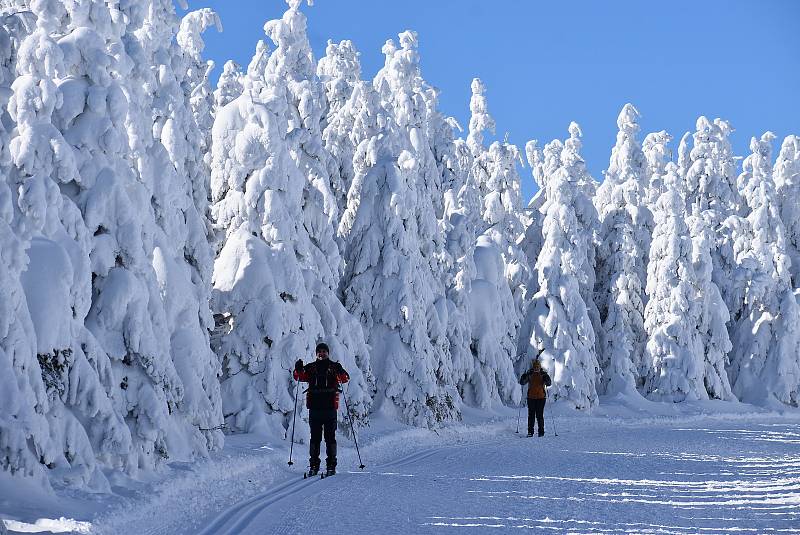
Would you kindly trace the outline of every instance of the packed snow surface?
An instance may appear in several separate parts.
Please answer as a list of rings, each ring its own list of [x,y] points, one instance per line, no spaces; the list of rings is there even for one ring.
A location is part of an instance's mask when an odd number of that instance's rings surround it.
[[[96,510],[105,498],[85,498],[84,506],[76,506],[75,495],[66,496],[70,508],[87,516],[73,520],[74,532],[106,534],[389,533],[451,533],[455,528],[474,533],[524,529],[557,533],[797,533],[800,520],[800,414],[755,413],[746,405],[725,404],[726,414],[707,414],[720,409],[722,402],[701,402],[676,405],[651,403],[634,411],[604,400],[603,413],[585,417],[557,406],[555,413],[547,407],[547,436],[527,438],[524,408],[518,435],[516,414],[508,410],[490,420],[467,413],[468,424],[451,425],[435,433],[378,420],[358,440],[366,468],[360,472],[353,443],[340,434],[339,474],[329,479],[302,479],[307,445],[295,445],[292,468],[287,466],[289,442],[267,443],[250,434],[227,439],[224,451],[203,464],[175,464],[159,483],[114,489],[127,497]],[[13,533],[24,526],[47,526],[28,509],[28,517],[5,521]],[[65,512],[39,511],[54,519]],[[66,519],[51,525],[64,527]]]

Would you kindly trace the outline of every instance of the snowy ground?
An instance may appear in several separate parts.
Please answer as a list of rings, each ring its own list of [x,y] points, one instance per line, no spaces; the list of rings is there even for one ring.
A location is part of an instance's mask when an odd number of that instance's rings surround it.
[[[60,511],[48,502],[50,519],[61,514],[74,521],[53,521],[37,530],[85,533],[210,534],[319,533],[467,533],[524,529],[554,533],[760,533],[800,531],[800,414],[742,412],[747,406],[732,405],[727,414],[705,415],[708,406],[663,406],[660,416],[638,416],[611,403],[591,417],[560,414],[555,437],[552,424],[546,437],[529,439],[515,433],[516,419],[507,417],[452,427],[435,433],[376,422],[362,438],[362,452],[367,468],[359,472],[355,452],[341,440],[340,474],[328,480],[302,480],[305,446],[299,446],[295,467],[287,467],[285,444],[260,444],[251,436],[230,437],[225,452],[203,466],[175,466],[169,477],[137,488],[117,487],[127,497],[84,499],[62,495]],[[8,523],[12,530],[33,532],[34,506],[9,516],[6,507],[15,502],[1,489],[0,512],[20,521]]]

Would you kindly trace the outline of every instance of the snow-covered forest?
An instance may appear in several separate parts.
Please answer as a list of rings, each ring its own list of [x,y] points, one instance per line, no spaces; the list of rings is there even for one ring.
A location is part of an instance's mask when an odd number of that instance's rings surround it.
[[[346,392],[351,413],[364,426],[376,412],[412,426],[431,427],[459,419],[464,407],[483,409],[521,403],[518,375],[537,354],[554,380],[550,398],[587,412],[608,396],[641,396],[655,401],[734,400],[772,407],[800,405],[800,136],[777,141],[770,131],[752,138],[750,155],[734,155],[729,138],[734,128],[726,120],[701,118],[677,143],[668,132],[642,133],[635,105],[625,104],[617,121],[618,134],[603,179],[591,176],[581,155],[583,137],[579,124],[565,125],[564,139],[524,146],[484,140],[496,128],[491,113],[491,89],[474,79],[467,130],[438,110],[438,91],[420,70],[417,34],[409,30],[385,42],[385,66],[371,79],[361,72],[358,52],[350,41],[329,42],[324,58],[313,57],[300,0],[290,0],[282,19],[269,21],[246,68],[228,61],[215,89],[209,81],[214,64],[203,59],[203,31],[222,22],[207,8],[179,18],[171,0],[2,0],[0,12],[0,467],[16,476],[102,491],[111,490],[107,474],[118,470],[134,477],[172,459],[194,460],[222,447],[226,434],[250,432],[282,436],[291,422],[296,386],[289,372],[297,358],[310,359],[316,342],[324,339],[352,377]],[[521,196],[521,181],[535,180],[539,190],[529,204]]]

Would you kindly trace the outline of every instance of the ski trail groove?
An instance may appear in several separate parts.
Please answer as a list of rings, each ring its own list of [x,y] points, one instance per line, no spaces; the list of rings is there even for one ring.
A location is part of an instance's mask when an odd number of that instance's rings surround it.
[[[268,497],[264,497],[256,503],[251,503],[236,520],[234,524],[223,533],[223,535],[236,535],[243,532],[264,509],[271,505],[303,491],[316,480],[320,480],[319,476],[313,476],[310,481],[304,478],[299,484],[293,485],[289,485],[290,490],[276,494],[274,493]]]
[[[268,491],[256,495],[235,504],[223,511],[211,521],[209,525],[197,535],[212,535],[220,532],[219,530],[234,517],[244,509],[252,505],[261,503],[265,500],[268,500],[287,489],[294,487],[304,487],[303,483],[311,483],[304,479],[299,481],[291,479]],[[285,495],[293,493],[291,492]]]

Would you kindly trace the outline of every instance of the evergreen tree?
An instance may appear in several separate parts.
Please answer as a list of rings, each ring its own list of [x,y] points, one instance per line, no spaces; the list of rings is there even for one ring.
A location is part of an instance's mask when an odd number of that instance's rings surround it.
[[[29,262],[26,251],[29,244],[20,231],[22,214],[15,209],[18,189],[13,182],[8,181],[11,164],[9,147],[10,135],[3,120],[0,124],[0,279],[4,282],[0,287],[0,467],[14,475],[34,476],[46,486],[40,463],[49,464],[55,460],[58,450],[50,439],[46,415],[49,411],[49,402],[36,354],[36,338],[20,276]],[[26,38],[25,21],[18,16],[3,17],[0,27],[0,103],[5,110],[15,74],[15,67],[20,40]]]
[[[791,135],[784,138],[774,169],[774,178],[779,202],[781,218],[786,230],[786,245],[791,262],[792,284],[794,288],[800,287],[800,205],[798,201],[800,197],[800,137]]]
[[[647,134],[643,142],[642,147],[647,164],[646,170],[647,192],[647,205],[652,212],[654,207],[664,188],[663,187],[662,179],[665,174],[666,169],[666,164],[670,161],[672,156],[668,145],[672,140],[672,136],[665,131],[661,131]]]
[[[750,146],[752,154],[745,159],[738,183],[750,211],[747,217],[746,236],[747,242],[738,259],[748,272],[749,283],[744,294],[744,307],[735,327],[729,374],[734,394],[741,400],[751,402],[769,402],[774,400],[796,406],[800,400],[800,310],[792,290],[784,227],[780,217],[772,175],[771,146],[774,135],[768,131],[758,139],[753,138]]]
[[[322,138],[326,149],[335,158],[334,172],[337,176],[336,180],[341,186],[341,190],[337,192],[337,201],[340,214],[346,208],[348,191],[354,177],[353,160],[355,149],[361,141],[365,140],[363,109],[362,104],[364,96],[363,82],[359,81],[360,73],[359,55],[350,41],[344,41],[340,44],[328,43],[325,57],[321,58],[317,68],[317,72],[326,89],[327,111],[324,118]]]
[[[596,382],[599,370],[595,349],[595,333],[586,303],[582,295],[582,286],[589,284],[587,266],[593,245],[591,235],[583,224],[585,213],[591,205],[591,200],[585,195],[584,168],[579,152],[579,130],[574,123],[569,127],[571,136],[561,152],[560,167],[547,180],[547,196],[545,215],[542,227],[543,243],[536,265],[539,289],[528,308],[525,323],[531,326],[531,333],[525,352],[529,358],[541,353],[540,359],[553,378],[553,400],[564,399],[578,409],[590,409],[597,404]]]
[[[357,147],[353,162],[356,173],[348,194],[348,203],[338,233],[346,244],[345,255],[348,260],[340,291],[344,305],[361,322],[373,353],[372,363],[377,383],[376,408],[413,425],[431,425],[457,415],[456,393],[450,390],[438,366],[440,348],[432,343],[429,316],[435,297],[429,266],[420,249],[416,212],[420,194],[415,179],[419,170],[415,158],[406,150],[401,150],[403,130],[396,125],[389,111],[382,109],[376,92],[364,86],[362,105],[370,122],[364,125],[367,136]]]
[[[411,175],[417,201],[414,208],[416,244],[426,264],[426,284],[431,293],[431,300],[420,305],[425,307],[429,338],[435,349],[435,366],[438,371],[440,383],[450,390],[455,386],[447,336],[447,302],[444,283],[448,268],[443,234],[440,223],[444,217],[444,187],[433,150],[432,125],[438,112],[432,90],[422,77],[419,64],[417,34],[407,30],[399,35],[399,49],[391,39],[384,45],[385,63],[372,84],[381,96],[382,104],[390,113],[396,125],[400,152],[407,151],[413,160],[407,163],[416,169]],[[450,410],[449,405],[436,411],[445,416]]]
[[[620,113],[617,122],[619,129],[605,180],[598,193],[597,202],[601,222],[598,277],[595,292],[603,322],[599,342],[599,358],[603,373],[599,391],[606,393],[634,392],[637,382],[645,370],[642,361],[647,336],[644,327],[644,311],[646,300],[644,290],[650,241],[653,224],[652,215],[646,204],[648,184],[646,158],[637,141],[639,112],[630,104],[626,104]]]
[[[232,60],[228,60],[224,65],[215,90],[213,94],[215,111],[222,108],[240,96],[244,90],[243,83],[243,75],[241,71],[241,66]]]
[[[222,391],[226,424],[229,429],[280,433],[288,423],[294,395],[290,369],[296,359],[311,355],[316,342],[324,338],[331,348],[332,358],[341,362],[351,375],[347,396],[356,417],[367,415],[372,380],[369,357],[361,328],[338,300],[335,292],[339,279],[339,255],[320,192],[325,180],[309,155],[298,156],[298,151],[315,147],[314,130],[319,113],[304,106],[316,106],[315,96],[322,92],[307,75],[310,67],[303,15],[297,11],[300,2],[292,2],[283,19],[266,23],[265,28],[279,47],[270,57],[263,43],[258,46],[244,83],[244,94],[217,113],[213,132],[212,189],[216,226],[225,233],[224,243],[214,266],[214,307],[224,328],[215,345],[223,363]],[[300,102],[291,95],[300,95]]]
[[[646,347],[645,357],[648,367],[643,389],[646,396],[662,401],[676,401],[707,399],[707,393],[703,382],[704,368],[703,345],[697,327],[702,313],[702,302],[697,293],[697,278],[692,260],[693,249],[686,218],[684,183],[674,163],[668,163],[663,183],[665,188],[655,207],[655,226],[650,253],[650,262],[648,267],[647,290],[649,300],[645,309],[645,327],[649,336]]]
[[[700,213],[696,207],[688,220],[693,249],[692,258],[697,280],[697,295],[702,304],[701,313],[697,326],[703,348],[704,362],[703,379],[708,397],[715,399],[729,399],[733,398],[726,368],[728,361],[727,355],[732,348],[727,328],[730,315],[719,290],[712,278],[713,264],[711,252],[715,242],[715,235],[711,230],[711,225],[708,220],[709,210]]]

